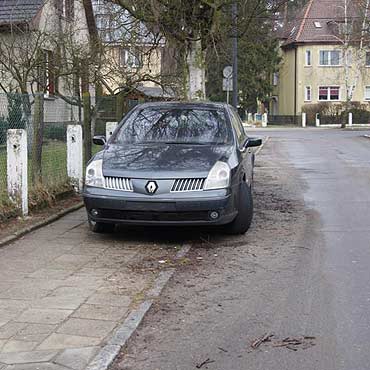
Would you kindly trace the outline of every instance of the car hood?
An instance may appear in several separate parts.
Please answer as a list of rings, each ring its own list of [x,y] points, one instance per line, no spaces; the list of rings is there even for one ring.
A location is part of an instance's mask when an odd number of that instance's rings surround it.
[[[170,178],[193,177],[206,177],[214,164],[219,160],[227,161],[232,152],[232,146],[228,145],[192,145],[170,144],[163,144],[131,145],[110,145],[104,150],[103,159],[103,172],[104,176],[111,176],[137,178]]]

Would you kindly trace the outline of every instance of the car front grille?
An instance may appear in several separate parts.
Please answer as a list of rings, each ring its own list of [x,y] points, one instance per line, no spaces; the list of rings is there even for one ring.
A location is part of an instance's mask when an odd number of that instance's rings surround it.
[[[124,191],[131,192],[133,191],[133,188],[131,179],[127,178],[115,177],[104,177],[105,183],[105,188],[108,189]]]
[[[119,210],[103,209],[99,209],[99,217],[106,219],[114,220],[149,221],[169,222],[182,221],[209,221],[208,211],[177,212],[167,212],[145,211],[135,211]]]
[[[198,191],[202,191],[204,188],[205,180],[207,179],[203,178],[188,178],[184,179],[177,179],[175,180],[171,189],[171,192],[185,192]]]

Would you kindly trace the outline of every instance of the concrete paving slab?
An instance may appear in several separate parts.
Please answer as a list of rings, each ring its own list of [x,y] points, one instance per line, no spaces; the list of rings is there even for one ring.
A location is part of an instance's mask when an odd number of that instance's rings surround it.
[[[85,221],[85,212],[81,210],[54,223],[46,228],[38,230],[0,249],[0,370],[4,363],[7,370],[82,370],[111,337],[115,331],[127,318],[131,302],[145,297],[145,290],[149,289],[159,270],[142,268],[137,270],[132,266],[150,258],[156,261],[163,258],[167,251],[151,242],[137,242],[135,234],[126,240],[125,236],[120,234],[108,235],[97,235],[90,233]]]
[[[58,349],[77,348],[89,346],[95,346],[100,344],[100,339],[98,338],[80,336],[63,334],[53,333],[44,341],[36,348],[39,350],[51,350]]]
[[[48,297],[58,297],[71,298],[78,297],[87,298],[95,292],[97,288],[91,287],[87,287],[65,286],[61,286],[52,291],[53,292],[48,295]]]
[[[87,300],[86,304],[100,305],[104,305],[120,307],[127,307],[130,305],[131,301],[130,297],[125,295],[112,294],[108,293],[101,293],[97,292],[99,293],[95,293]]]
[[[50,264],[50,268],[57,269],[70,270],[74,270],[79,268],[88,263],[93,258],[92,256],[80,255],[69,254],[65,254],[55,259],[53,263]]]
[[[116,326],[118,322],[103,320],[80,319],[74,318],[70,318],[65,322],[57,329],[57,333],[72,335],[77,335],[89,337],[93,337],[102,339],[106,337]]]
[[[28,278],[33,279],[47,279],[47,280],[51,279],[64,280],[74,272],[67,270],[54,269],[48,268],[42,268],[28,275]]]
[[[46,334],[50,334],[57,329],[57,325],[48,324],[30,323],[32,324],[27,324],[24,328],[20,330],[18,334],[21,335],[27,335]]]
[[[17,318],[17,322],[33,323],[52,324],[56,324],[60,323],[65,320],[65,319],[74,312],[72,310],[52,309],[34,309],[28,309]]]
[[[75,318],[92,319],[100,320],[115,321],[119,321],[127,314],[128,308],[118,308],[113,306],[97,305],[84,304],[71,315]]]
[[[52,360],[58,353],[57,351],[33,351],[31,352],[9,353],[0,353],[0,362],[10,365],[15,364],[36,363],[47,362]]]
[[[31,364],[13,365],[6,367],[6,370],[65,370],[69,369],[63,366],[51,363],[35,363]]]
[[[19,341],[33,342],[40,343],[46,339],[49,335],[49,334],[18,334],[14,336],[14,340]]]
[[[10,340],[5,343],[5,344],[2,349],[2,353],[17,352],[24,352],[31,351],[36,348],[36,346],[40,343],[38,342],[21,341],[17,340]]]
[[[69,349],[65,350],[53,361],[56,363],[74,370],[81,370],[85,369],[88,364],[93,357],[98,351],[99,347],[88,347],[84,348]]]
[[[86,299],[85,297],[77,296],[72,296],[74,297],[68,296],[69,297],[59,296],[47,296],[33,303],[32,307],[35,308],[62,309],[73,310],[78,308]]]
[[[0,327],[0,339],[8,339],[12,337],[18,333],[24,328],[25,328],[27,324],[23,323],[13,322],[12,321]]]

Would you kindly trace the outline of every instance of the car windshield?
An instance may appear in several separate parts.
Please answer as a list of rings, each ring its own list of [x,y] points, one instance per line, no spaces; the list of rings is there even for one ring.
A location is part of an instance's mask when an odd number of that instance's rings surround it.
[[[180,108],[159,108],[149,107],[133,112],[112,139],[111,143],[116,144],[122,144],[133,143],[137,144],[154,143],[185,144],[205,145],[208,144],[227,144],[231,143],[232,135],[225,113],[222,109]]]

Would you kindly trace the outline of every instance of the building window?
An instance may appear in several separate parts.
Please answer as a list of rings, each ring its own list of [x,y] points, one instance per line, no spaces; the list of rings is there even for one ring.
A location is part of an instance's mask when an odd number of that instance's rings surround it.
[[[307,66],[311,66],[312,64],[311,50],[306,50],[305,57],[305,65]]]
[[[120,62],[121,66],[132,68],[137,68],[141,67],[141,61],[139,52],[125,49],[121,49],[120,58]]]
[[[39,69],[39,76],[38,87],[39,91],[43,91],[47,96],[54,95],[57,88],[57,80],[55,72],[55,60],[54,53],[49,50],[41,50],[40,60],[41,58]]]
[[[56,7],[60,16],[70,21],[74,19],[74,0],[55,0],[56,2]]]
[[[323,86],[319,87],[319,100],[322,101],[339,101],[340,99],[340,87],[338,86]]]
[[[305,86],[305,101],[308,102],[312,100],[312,91],[311,86]]]
[[[277,86],[279,81],[279,74],[278,72],[274,72],[273,75],[273,86]]]
[[[366,101],[370,101],[370,86],[366,86],[365,89],[365,99]]]
[[[336,50],[321,50],[320,53],[320,66],[339,66],[340,64],[340,51]]]
[[[365,62],[367,67],[370,67],[370,52],[366,52],[366,61]]]

